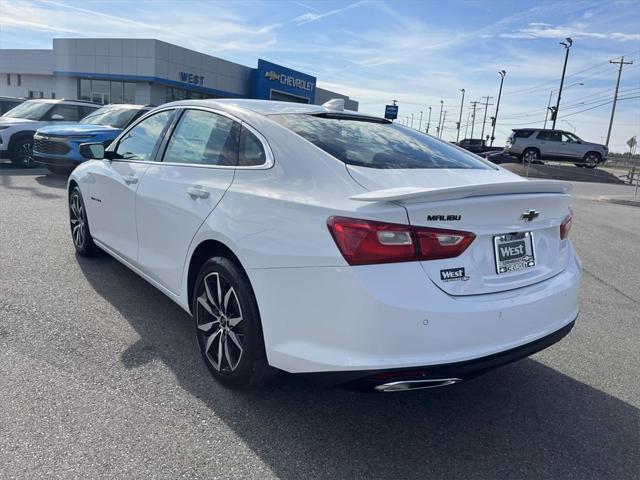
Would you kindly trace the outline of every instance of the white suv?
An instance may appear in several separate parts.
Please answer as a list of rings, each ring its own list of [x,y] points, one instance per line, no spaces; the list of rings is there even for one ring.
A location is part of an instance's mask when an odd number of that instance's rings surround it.
[[[564,131],[526,128],[528,129],[514,129],[507,140],[506,149],[512,155],[518,156],[522,162],[532,162],[539,159],[546,160],[567,161],[574,162],[576,166],[582,167],[593,168],[607,160],[608,148],[603,145],[584,141],[572,133]]]
[[[63,123],[75,123],[102,106],[91,102],[68,100],[39,99],[27,101],[10,110],[0,117],[0,159],[8,158],[16,165],[24,167],[30,167],[34,164],[32,152],[33,148],[33,136],[37,129],[41,127]]]

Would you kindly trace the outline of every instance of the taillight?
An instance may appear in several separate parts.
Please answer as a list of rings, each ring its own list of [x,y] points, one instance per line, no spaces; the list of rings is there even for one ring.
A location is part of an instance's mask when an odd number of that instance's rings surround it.
[[[572,212],[570,211],[569,215],[567,215],[560,225],[560,238],[565,240],[568,236],[571,228],[572,222]]]
[[[347,262],[351,265],[357,265],[417,261],[450,258],[458,256],[470,245],[475,237],[473,233],[468,232],[420,227],[341,217],[330,217],[327,222],[330,231],[339,249]]]

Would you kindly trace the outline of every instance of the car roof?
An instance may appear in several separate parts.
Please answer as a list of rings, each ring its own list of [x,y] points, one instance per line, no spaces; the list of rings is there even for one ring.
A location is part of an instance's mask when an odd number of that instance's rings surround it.
[[[41,98],[43,99],[37,98],[39,99],[28,99],[24,100],[27,102],[50,103],[54,104],[57,103],[62,103],[76,105],[94,106],[99,108],[104,105],[97,103],[84,100],[79,100],[57,99],[51,99]]]
[[[280,101],[249,99],[203,99],[201,100],[185,100],[167,103],[162,105],[162,107],[175,106],[196,106],[207,107],[224,111],[231,112],[240,110],[247,111],[267,116],[279,114],[317,114],[326,113],[341,114],[351,117],[367,118],[378,121],[385,121],[385,118],[360,113],[355,111],[331,109],[321,105],[306,104]]]
[[[127,104],[120,104],[114,103],[112,104],[106,104],[101,107],[102,108],[124,108],[133,109],[150,110],[156,107],[154,106],[156,105],[149,105]]]
[[[572,133],[563,130],[555,129],[534,128],[519,128],[517,129],[513,129],[513,131],[530,131],[549,132],[568,133]]]

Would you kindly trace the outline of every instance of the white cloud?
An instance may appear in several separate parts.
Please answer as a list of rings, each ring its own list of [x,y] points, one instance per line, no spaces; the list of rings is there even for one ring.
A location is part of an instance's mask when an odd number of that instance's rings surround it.
[[[539,23],[529,23],[527,27],[513,30],[499,35],[501,38],[522,39],[536,39],[540,38],[557,39],[562,39],[566,37],[579,38],[609,39],[623,42],[640,40],[640,34],[635,33],[605,32],[598,32],[591,30],[587,24],[579,23],[569,26],[554,26],[549,24]]]

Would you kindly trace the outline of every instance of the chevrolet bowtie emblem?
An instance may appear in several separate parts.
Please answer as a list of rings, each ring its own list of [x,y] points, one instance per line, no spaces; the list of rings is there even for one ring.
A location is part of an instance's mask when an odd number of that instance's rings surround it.
[[[278,80],[280,76],[279,74],[274,71],[267,71],[264,76],[270,80]]]
[[[520,217],[521,220],[524,220],[529,222],[532,221],[540,215],[540,212],[536,210],[530,210],[527,212],[523,213]]]

